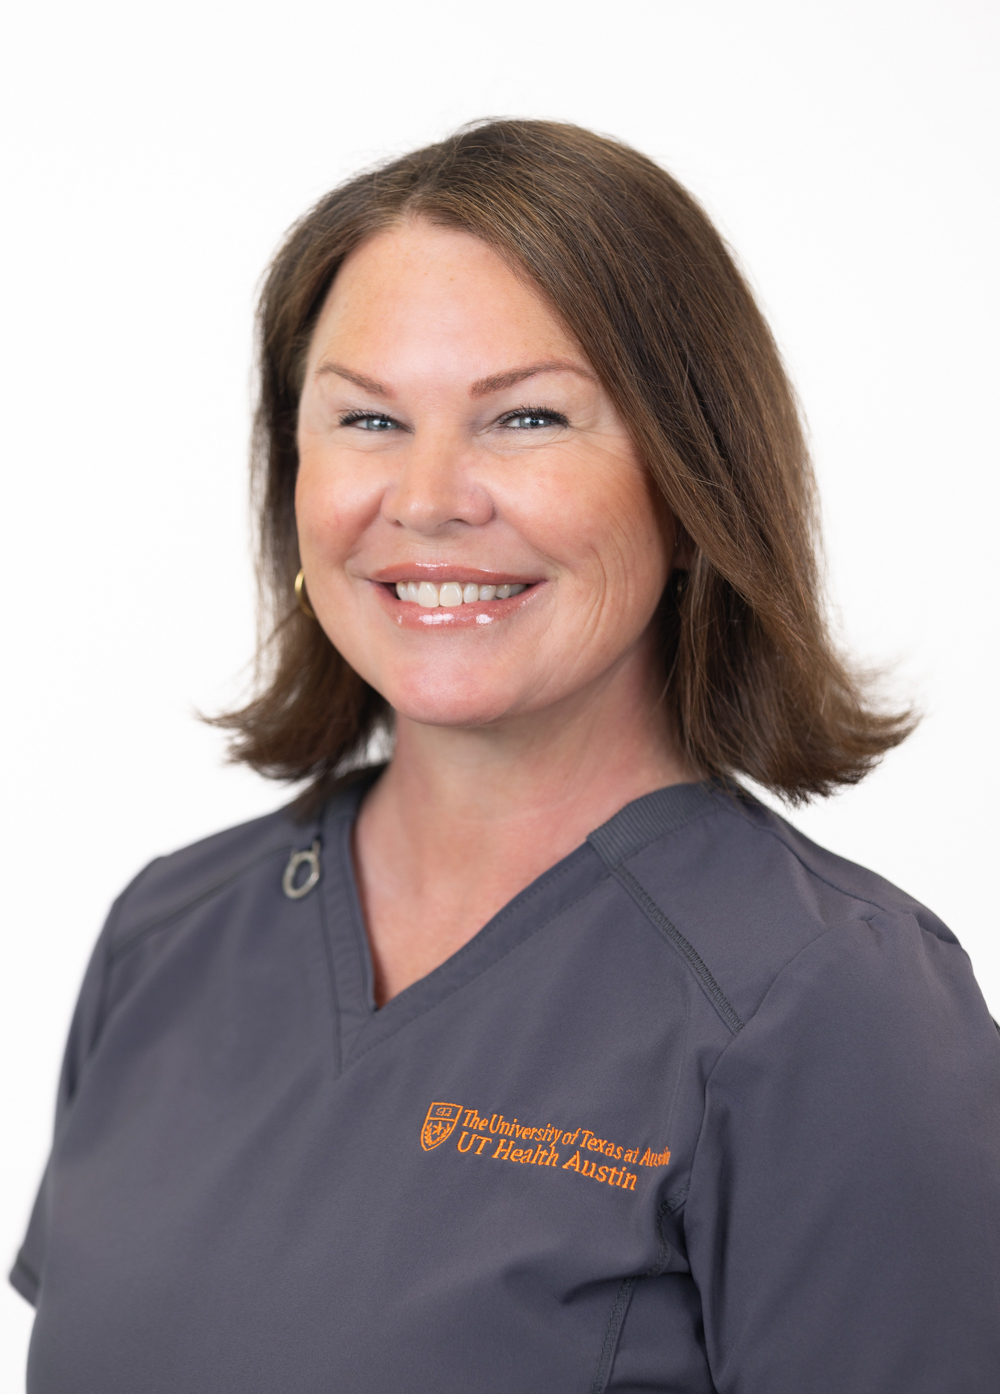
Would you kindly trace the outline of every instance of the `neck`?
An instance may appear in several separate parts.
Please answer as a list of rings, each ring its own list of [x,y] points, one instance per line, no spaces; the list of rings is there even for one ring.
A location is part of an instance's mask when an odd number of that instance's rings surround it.
[[[659,787],[698,778],[677,752],[645,664],[637,681],[635,664],[603,678],[595,687],[537,713],[467,729],[434,727],[399,718],[394,759],[362,804],[355,832],[355,854],[375,973],[376,1002],[383,1003],[454,953],[515,895],[583,842],[587,834],[632,800]]]
[[[658,787],[699,778],[680,754],[660,704],[658,687],[644,674],[640,682],[628,667],[589,690],[539,712],[476,728],[433,727],[398,718],[394,759],[366,802],[364,815],[388,828],[391,823],[429,876],[451,867],[465,875],[522,845],[538,848],[538,856],[556,862],[628,802]]]

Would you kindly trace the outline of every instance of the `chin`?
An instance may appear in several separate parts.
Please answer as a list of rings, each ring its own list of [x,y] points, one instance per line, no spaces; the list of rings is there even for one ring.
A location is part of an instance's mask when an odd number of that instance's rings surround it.
[[[512,705],[511,694],[498,691],[497,686],[472,683],[434,681],[386,685],[381,691],[398,716],[421,724],[437,726],[484,726],[494,723],[510,713]]]

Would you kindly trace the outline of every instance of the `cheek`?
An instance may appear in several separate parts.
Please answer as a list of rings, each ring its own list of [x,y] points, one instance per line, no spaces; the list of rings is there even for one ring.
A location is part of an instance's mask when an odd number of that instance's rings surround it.
[[[613,587],[619,604],[629,595],[645,609],[657,603],[668,575],[671,539],[665,535],[665,518],[643,472],[631,459],[618,457],[598,459],[582,454],[569,465],[553,471],[520,501],[526,530],[534,544],[571,576],[595,593]]]
[[[344,556],[351,549],[378,509],[379,496],[377,488],[359,472],[347,470],[338,459],[306,445],[300,447],[300,461],[295,490],[295,513],[300,546],[303,552],[318,552],[328,558]]]

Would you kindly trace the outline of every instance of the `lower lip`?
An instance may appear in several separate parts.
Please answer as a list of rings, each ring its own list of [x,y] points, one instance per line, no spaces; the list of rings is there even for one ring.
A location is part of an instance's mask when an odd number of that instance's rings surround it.
[[[544,586],[544,582],[534,583],[515,596],[484,602],[478,602],[452,607],[423,607],[413,602],[399,600],[394,586],[375,582],[374,586],[381,602],[394,622],[401,628],[423,631],[451,631],[468,628],[486,628],[517,613],[531,603]]]

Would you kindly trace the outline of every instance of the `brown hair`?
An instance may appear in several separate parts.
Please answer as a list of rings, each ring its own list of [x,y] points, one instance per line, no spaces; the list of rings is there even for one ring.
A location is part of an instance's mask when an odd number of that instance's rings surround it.
[[[236,733],[231,755],[273,778],[312,780],[302,806],[317,807],[346,769],[363,761],[372,736],[392,718],[385,702],[342,658],[319,627],[296,608],[292,588],[299,565],[294,510],[297,412],[307,345],[328,290],[345,256],[373,233],[413,215],[476,235],[532,280],[572,331],[622,416],[647,467],[693,547],[687,582],[671,581],[660,608],[667,706],[689,761],[709,775],[745,775],[794,802],[856,782],[913,728],[912,715],[876,711],[831,642],[821,605],[817,572],[814,486],[794,398],[770,332],[722,240],[699,205],[663,170],[628,146],[571,125],[541,121],[497,121],[465,128],[449,139],[361,175],[328,194],[293,228],[270,268],[259,305],[260,394],[255,426],[254,475],[265,630],[260,694],[246,706],[215,721]]]

